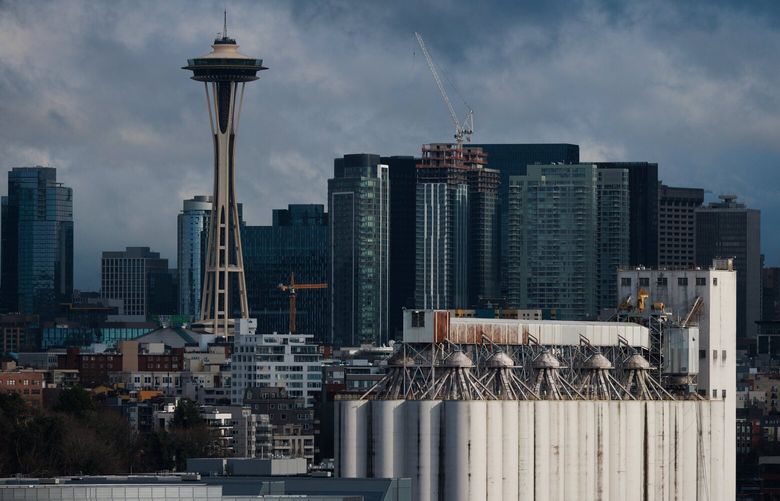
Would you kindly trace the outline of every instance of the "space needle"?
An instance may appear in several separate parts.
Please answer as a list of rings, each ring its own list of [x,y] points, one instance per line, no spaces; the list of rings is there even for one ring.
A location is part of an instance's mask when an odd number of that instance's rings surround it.
[[[258,79],[257,72],[265,69],[262,59],[253,58],[239,53],[236,40],[228,37],[225,11],[224,27],[221,37],[214,40],[211,53],[192,59],[188,59],[188,65],[182,68],[193,72],[192,79],[204,83],[214,150],[214,191],[208,238],[200,318],[192,327],[226,337],[232,335],[231,287],[237,287],[237,295],[240,306],[240,318],[248,318],[249,314],[235,186],[235,143],[239,124],[245,84]]]

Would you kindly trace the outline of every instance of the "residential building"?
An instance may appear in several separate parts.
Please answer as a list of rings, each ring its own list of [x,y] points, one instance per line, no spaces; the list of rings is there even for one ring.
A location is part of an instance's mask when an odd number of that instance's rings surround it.
[[[69,302],[73,291],[73,190],[56,181],[56,168],[38,167],[14,167],[8,174],[8,195],[2,198],[0,210],[0,300],[2,311],[26,315],[37,314],[44,318],[52,318],[59,302]]]
[[[290,284],[291,277],[298,284],[327,284],[329,260],[328,253],[328,218],[323,206],[315,204],[304,205],[290,204],[287,209],[277,209],[273,211],[273,221],[271,226],[243,226],[241,233],[250,317],[257,319],[258,331],[289,333],[290,302],[289,293],[279,289],[279,284]],[[296,331],[313,335],[318,342],[328,342],[331,333],[330,324],[331,313],[328,288],[318,289],[296,290]]]
[[[579,146],[572,144],[526,144],[509,143],[505,144],[469,144],[469,147],[480,148],[484,153],[486,160],[486,167],[500,172],[499,195],[499,226],[497,239],[500,276],[505,278],[507,274],[508,254],[508,196],[509,180],[510,176],[525,175],[527,166],[537,164],[544,165],[557,163],[570,164],[579,163]],[[500,292],[504,297],[507,293],[506,280],[501,279]]]
[[[175,303],[176,295],[172,276],[168,267],[168,260],[161,258],[159,252],[152,252],[149,247],[127,247],[125,251],[106,251],[102,252],[101,275],[101,297],[108,300],[117,299],[122,301],[119,311],[120,319],[126,321],[142,321],[151,315],[170,314],[176,310]]]
[[[596,162],[599,169],[628,170],[629,201],[630,207],[628,231],[629,243],[629,255],[628,260],[619,264],[624,265],[653,267],[658,265],[659,186],[658,171],[658,164],[646,162]]]
[[[314,416],[314,411],[306,402],[304,398],[291,395],[285,388],[279,386],[255,387],[246,388],[243,398],[244,406],[252,409],[253,414],[266,415],[272,428],[272,447],[271,454],[275,457],[305,457],[310,464],[313,460],[315,453],[315,436],[317,432]],[[269,457],[264,454],[258,457]]]
[[[631,222],[630,170],[613,168],[607,169],[599,167],[597,171],[597,224],[598,296],[597,311],[600,312],[605,309],[614,309],[617,305],[616,284],[617,270],[630,262],[631,238],[632,229]]]
[[[26,402],[34,407],[43,407],[43,389],[45,388],[44,371],[12,367],[7,370],[0,370],[0,392],[4,391],[17,393]]]
[[[199,318],[204,270],[202,264],[205,260],[202,245],[202,233],[208,229],[211,212],[211,197],[200,195],[183,201],[183,209],[177,218],[177,256],[178,278],[178,313],[193,318]]]
[[[459,152],[453,144],[429,144],[423,146],[422,157],[417,169],[416,276],[415,302],[418,307],[433,308],[464,308],[493,300],[499,296],[498,195],[500,172],[485,168],[485,155],[480,148],[465,147]]]
[[[7,315],[0,315],[0,355],[11,352],[29,351],[33,351],[37,350],[40,344],[40,330],[38,317],[33,315],[27,316],[16,314],[9,314]]]
[[[414,307],[416,263],[415,247],[416,243],[416,169],[420,160],[410,156],[380,157],[381,164],[387,165],[390,185],[390,225],[389,292],[389,333],[391,339],[399,339],[402,332],[402,309]]]
[[[336,346],[358,344],[363,342],[386,343],[389,338],[389,277],[390,231],[390,196],[388,166],[381,163],[379,155],[365,154],[351,154],[334,160],[334,177],[328,180],[328,197],[330,265],[330,291],[332,324],[329,342]]]
[[[237,335],[231,361],[232,380],[231,401],[232,405],[242,405],[246,388],[282,387],[293,397],[303,398],[306,405],[312,405],[316,394],[321,390],[321,355],[318,351],[317,345],[312,343],[313,336],[308,334],[264,334],[256,333],[254,319],[238,319],[236,331]]]
[[[761,273],[760,228],[760,210],[747,208],[732,195],[722,195],[719,202],[714,202],[704,207],[697,208],[695,212],[696,224],[696,265],[705,266],[717,258],[734,258],[734,266],[737,271],[737,339],[755,338],[757,331],[756,321],[761,320]]]
[[[681,268],[686,268],[694,266],[696,262],[696,223],[695,210],[702,205],[704,198],[704,190],[697,188],[684,188],[670,187],[662,184],[659,189],[658,236],[658,267]]]
[[[509,196],[509,211],[508,290],[510,307],[555,310],[556,318],[564,320],[581,320],[596,317],[598,302],[598,224],[599,220],[598,195],[598,170],[596,164],[575,164],[571,165],[529,165],[525,176],[510,177]]]

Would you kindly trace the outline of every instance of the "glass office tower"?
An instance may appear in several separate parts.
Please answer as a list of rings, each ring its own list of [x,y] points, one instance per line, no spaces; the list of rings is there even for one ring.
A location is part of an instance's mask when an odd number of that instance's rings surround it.
[[[38,314],[45,318],[54,317],[59,302],[70,301],[73,289],[73,190],[56,181],[56,168],[38,167],[15,167],[8,174],[8,195],[2,199],[2,259],[0,283],[3,306],[6,311],[17,311],[23,314]]]
[[[297,284],[317,284],[328,283],[328,219],[322,204],[290,204],[287,209],[277,209],[273,211],[273,222],[271,226],[242,226],[242,237],[247,293],[251,318],[257,319],[257,332],[263,334],[277,332],[286,334],[289,330],[289,293],[279,290],[278,284],[289,284],[291,272]],[[296,329],[297,333],[314,335],[316,342],[326,342],[330,335],[330,306],[328,289],[299,289],[296,295]]]
[[[193,320],[197,318],[200,313],[200,306],[202,290],[203,270],[202,262],[204,262],[201,235],[208,227],[212,204],[210,196],[195,196],[194,198],[184,201],[182,210],[177,219],[178,230],[177,234],[178,292],[178,314],[190,316]]]
[[[330,341],[337,346],[354,345],[362,343],[384,344],[388,341],[389,329],[389,277],[390,195],[387,165],[381,163],[379,155],[365,154],[351,154],[334,160],[334,177],[328,180],[328,210],[330,221],[329,235],[330,257],[330,283],[332,322]]]

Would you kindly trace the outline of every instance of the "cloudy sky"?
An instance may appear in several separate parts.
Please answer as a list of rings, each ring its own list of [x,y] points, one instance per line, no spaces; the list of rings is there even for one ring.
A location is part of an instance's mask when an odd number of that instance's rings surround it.
[[[57,167],[59,180],[74,188],[76,231],[76,288],[98,289],[100,252],[132,245],[150,246],[175,262],[176,218],[182,199],[210,191],[211,147],[203,89],[180,68],[188,58],[205,53],[221,26],[223,7],[228,9],[228,29],[246,54],[263,58],[270,69],[247,88],[238,143],[238,193],[248,224],[268,224],[271,210],[292,203],[324,203],[333,158],[347,153],[416,154],[422,142],[449,141],[452,125],[412,33],[421,31],[436,61],[475,112],[475,142],[570,142],[580,145],[582,160],[658,161],[662,179],[668,184],[732,193],[762,212],[762,247],[769,265],[780,265],[780,4],[773,2],[590,2],[340,1],[260,2],[222,1],[0,1],[0,160],[3,172],[14,166],[39,164]],[[461,111],[464,103],[453,92],[453,100]]]

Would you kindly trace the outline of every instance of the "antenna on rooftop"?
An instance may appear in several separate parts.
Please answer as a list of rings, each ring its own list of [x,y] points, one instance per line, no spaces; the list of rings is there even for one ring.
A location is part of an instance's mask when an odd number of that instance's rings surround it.
[[[223,38],[227,38],[227,20],[226,9],[225,9],[223,14],[224,14],[223,33]]]

